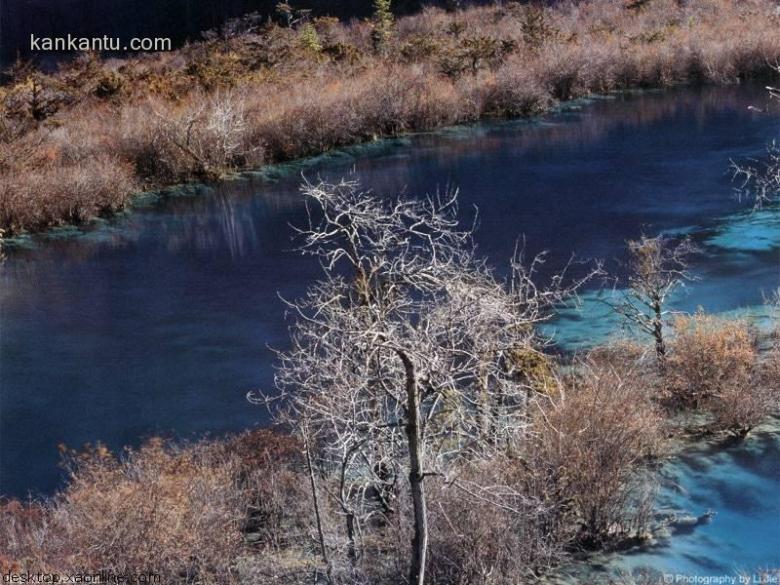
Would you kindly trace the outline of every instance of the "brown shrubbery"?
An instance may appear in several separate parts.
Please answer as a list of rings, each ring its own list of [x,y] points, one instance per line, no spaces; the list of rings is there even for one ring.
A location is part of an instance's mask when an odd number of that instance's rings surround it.
[[[640,536],[647,527],[652,501],[652,484],[643,472],[644,464],[660,453],[662,444],[662,419],[654,398],[654,389],[636,366],[629,362],[606,364],[596,358],[579,365],[576,373],[569,375],[558,389],[538,401],[537,432],[533,461],[540,481],[554,487],[551,496],[560,504],[567,503],[571,521],[579,529],[573,534],[578,543],[588,547],[598,547],[624,539]]]
[[[771,0],[698,0],[682,3],[671,0],[653,0],[636,6],[609,0],[591,0],[543,9],[514,3],[452,11],[428,9],[382,29],[381,50],[377,50],[376,22],[339,23],[329,18],[288,27],[237,21],[178,51],[117,61],[85,55],[53,75],[43,75],[21,64],[14,67],[0,91],[0,228],[13,233],[68,222],[78,222],[125,204],[138,188],[213,177],[242,167],[295,158],[378,137],[474,120],[486,116],[517,116],[544,112],[557,100],[630,87],[661,86],[690,81],[730,82],[767,72],[780,58],[776,8]],[[108,199],[103,185],[116,180],[117,187]],[[81,168],[75,177],[74,159]]]
[[[670,400],[679,406],[698,409],[730,387],[744,387],[749,386],[757,356],[756,337],[745,321],[725,321],[713,316],[698,314],[690,317],[678,317],[673,324],[674,337],[665,375],[665,381]]]
[[[90,218],[120,210],[138,186],[131,165],[112,155],[103,154],[90,159],[89,163],[77,162],[66,164],[47,161],[30,170],[15,169],[3,174],[0,184],[0,222],[8,232],[13,233],[25,229],[41,229],[64,222],[78,224]]]
[[[269,432],[247,433],[227,442],[205,442],[179,448],[156,439],[119,459],[101,448],[67,458],[70,476],[67,488],[48,503],[24,506],[13,502],[0,506],[0,549],[18,571],[93,572],[103,569],[120,574],[152,571],[161,575],[164,583],[234,583],[235,562],[247,547],[250,533],[257,548],[277,548],[279,533],[302,540],[301,518],[309,519],[306,494],[292,472],[299,452],[289,440]]]
[[[543,478],[530,474],[522,458],[509,456],[475,463],[461,469],[454,483],[439,482],[433,485],[429,499],[437,504],[431,508],[430,578],[433,583],[467,584],[471,583],[502,584],[531,579],[560,562],[565,556],[568,546],[572,544],[576,527],[568,521],[563,504],[545,495],[550,486],[543,484]]]
[[[714,414],[719,427],[739,432],[756,424],[777,405],[769,401],[780,380],[780,351],[757,352],[753,334],[745,323],[698,315],[677,321],[663,380],[658,377],[651,351],[629,342],[598,350],[545,377],[545,392],[532,395],[527,439],[499,456],[464,458],[448,477],[429,478],[430,548],[428,571],[431,582],[446,584],[482,583],[504,585],[532,579],[561,562],[573,549],[618,547],[645,538],[651,525],[656,458],[667,451],[665,436],[675,428],[663,420],[664,409],[701,408]],[[70,475],[67,487],[48,502],[8,502],[0,507],[0,567],[4,570],[158,572],[166,583],[311,583],[315,573],[325,583],[326,565],[321,561],[306,459],[298,441],[269,431],[255,431],[230,439],[178,446],[156,439],[118,459],[102,448],[66,456]],[[406,566],[410,497],[402,483],[396,484],[391,506],[360,523],[361,554],[355,563],[347,560],[343,514],[325,495],[338,489],[338,479],[325,467],[315,474],[333,583],[397,583]]]
[[[728,320],[702,314],[689,317],[679,317],[674,324],[674,332],[664,374],[664,388],[667,400],[673,407],[709,411],[714,417],[714,429],[742,435],[757,425],[777,408],[778,386],[778,349],[760,354],[755,333],[744,320]]]

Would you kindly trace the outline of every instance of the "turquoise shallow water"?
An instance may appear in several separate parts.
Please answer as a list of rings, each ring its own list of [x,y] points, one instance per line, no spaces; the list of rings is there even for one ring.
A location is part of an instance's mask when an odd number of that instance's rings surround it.
[[[133,212],[85,230],[66,229],[17,242],[0,272],[0,494],[50,493],[60,482],[56,445],[103,441],[115,449],[155,433],[186,437],[233,431],[266,423],[264,411],[246,404],[245,392],[272,384],[272,355],[267,346],[285,347],[287,332],[278,295],[295,298],[317,274],[317,264],[293,254],[290,225],[303,222],[300,176],[336,179],[349,174],[380,194],[424,194],[454,186],[460,189],[464,219],[470,221],[479,207],[477,239],[480,251],[502,270],[520,236],[525,236],[529,253],[550,250],[540,278],[548,277],[571,257],[604,259],[612,274],[622,276],[625,241],[645,233],[689,234],[703,248],[691,266],[698,279],[674,298],[674,307],[683,311],[704,310],[769,318],[762,300],[780,285],[780,212],[774,208],[751,214],[735,197],[728,170],[730,161],[762,154],[765,144],[780,134],[780,116],[747,109],[752,105],[766,110],[766,95],[762,87],[729,87],[626,95],[587,101],[540,120],[483,124],[377,143],[255,173],[217,185],[188,187],[164,197],[144,196]],[[669,502],[696,513],[710,506],[719,509],[714,522],[691,535],[673,539],[670,547],[628,557],[637,565],[666,561],[682,570],[702,570],[780,561],[776,504],[778,458],[775,433],[748,445],[762,465],[744,465],[746,456],[725,451],[696,453],[688,459],[699,463],[669,467],[689,494]],[[572,350],[604,341],[619,325],[591,289],[578,312],[566,312],[546,329],[563,349]]]
[[[700,309],[732,317],[747,319],[764,331],[769,331],[776,323],[779,310],[771,303],[780,286],[780,209],[773,207],[754,211],[743,210],[710,218],[700,226],[686,226],[661,231],[670,236],[687,236],[693,238],[699,248],[699,253],[691,258],[691,280],[672,293],[669,309],[690,314]],[[582,349],[620,336],[636,336],[612,309],[626,292],[618,286],[585,291],[576,305],[563,309],[557,319],[543,327],[544,331],[561,346],[570,349]]]
[[[707,245],[731,251],[739,251],[747,253],[756,252],[770,252],[780,247],[780,214],[773,208],[741,213],[726,219],[723,224],[717,232],[705,240]]]
[[[714,512],[712,519],[697,526],[679,525],[671,527],[667,538],[660,538],[654,545],[605,559],[595,565],[591,578],[596,579],[620,573],[637,574],[645,573],[720,578],[724,584],[740,578],[758,576],[768,570],[780,570],[780,432],[780,426],[776,420],[756,430],[745,442],[736,443],[719,440],[702,442],[686,447],[664,468],[657,503],[660,517],[675,513],[679,517],[699,517],[709,512]]]

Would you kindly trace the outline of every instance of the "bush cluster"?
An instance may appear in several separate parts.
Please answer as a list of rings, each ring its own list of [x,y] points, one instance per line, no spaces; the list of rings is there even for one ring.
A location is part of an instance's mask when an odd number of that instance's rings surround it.
[[[714,415],[716,427],[742,433],[774,412],[780,377],[780,352],[776,349],[759,352],[748,324],[699,314],[676,322],[663,375],[658,374],[647,349],[631,342],[597,349],[567,365],[545,364],[544,382],[532,396],[527,441],[494,458],[463,458],[452,478],[431,481],[428,496],[431,528],[428,572],[431,582],[449,584],[509,584],[550,571],[575,551],[616,547],[650,538],[657,457],[669,452],[668,434],[675,430],[668,412],[705,411]],[[271,431],[252,431],[233,438],[180,445],[156,439],[116,457],[102,447],[64,454],[69,477],[67,487],[48,501],[6,502],[0,506],[0,568],[6,571],[42,570],[60,572],[111,570],[118,573],[154,570],[170,583],[296,583],[327,582],[326,567],[321,563],[309,473],[303,446],[290,436]],[[389,507],[361,527],[361,557],[355,562],[346,557],[342,513],[330,498],[320,498],[320,514],[331,558],[330,579],[335,583],[396,583],[407,562],[409,494],[400,486]],[[321,494],[338,488],[338,479],[320,468],[314,478]]]
[[[713,419],[712,429],[743,436],[776,410],[780,383],[777,347],[761,353],[756,333],[746,321],[724,319],[699,313],[693,316],[679,317],[675,322],[670,354],[664,373],[664,389],[668,403],[674,408],[709,412]]]

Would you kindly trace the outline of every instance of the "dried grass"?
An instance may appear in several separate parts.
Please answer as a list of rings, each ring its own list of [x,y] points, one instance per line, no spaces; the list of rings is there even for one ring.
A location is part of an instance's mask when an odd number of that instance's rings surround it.
[[[431,8],[397,20],[395,33],[379,55],[373,51],[370,23],[339,23],[327,18],[314,22],[320,49],[301,43],[301,31],[271,26],[225,39],[208,40],[165,54],[144,56],[121,62],[80,59],[56,75],[34,74],[41,98],[32,99],[29,71],[0,91],[3,114],[0,126],[0,173],[4,185],[0,205],[0,228],[12,232],[40,229],[63,222],[77,222],[125,204],[136,189],[196,179],[211,178],[240,168],[317,154],[337,147],[404,132],[424,130],[490,116],[522,116],[544,112],[558,100],[629,87],[662,86],[693,81],[734,82],[746,77],[767,74],[780,59],[776,8],[770,0],[697,0],[685,3],[668,0],[652,0],[638,8],[607,0],[592,0],[541,9],[514,4],[470,8],[452,12]],[[109,202],[103,187],[106,175],[120,180]],[[74,178],[73,164],[81,167],[79,181]]]
[[[674,332],[663,380],[666,401],[671,407],[707,411],[714,416],[713,428],[743,436],[776,410],[778,391],[778,353],[777,348],[763,355],[759,351],[755,332],[746,321],[725,319],[699,313],[689,317],[680,317],[674,323]]]

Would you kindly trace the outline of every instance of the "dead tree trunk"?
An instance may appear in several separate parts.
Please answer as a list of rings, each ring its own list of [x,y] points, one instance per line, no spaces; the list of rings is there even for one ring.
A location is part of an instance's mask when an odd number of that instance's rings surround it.
[[[356,567],[357,563],[357,558],[355,521],[355,513],[348,511],[345,519],[346,523],[348,543],[347,552],[350,563],[352,567]]]
[[[339,492],[339,502],[345,517],[346,531],[348,540],[347,551],[348,557],[353,568],[357,566],[356,529],[356,518],[355,513],[349,502],[351,493],[347,488],[347,473],[353,457],[358,447],[354,446],[348,450],[343,459],[341,465]]]
[[[409,477],[414,517],[414,529],[411,547],[411,560],[409,572],[409,585],[424,585],[428,538],[427,508],[424,482],[421,419],[419,407],[419,389],[416,381],[414,366],[408,356],[402,352],[398,352],[405,369],[407,402],[406,406],[407,416],[406,433],[409,447],[410,467]]]
[[[308,439],[305,434],[304,439],[304,445],[307,465],[309,474],[310,486],[313,500],[318,537],[321,550],[321,555],[326,567],[326,570],[329,584],[333,582],[331,565],[329,559],[324,536],[319,498]]]
[[[488,373],[481,372],[478,381],[479,387],[478,391],[479,399],[479,437],[481,441],[492,443],[493,433],[493,417],[495,409],[492,403],[492,398],[490,390]]]
[[[655,349],[659,367],[662,371],[665,364],[666,352],[665,341],[663,335],[663,329],[662,306],[660,299],[653,299],[652,305],[653,315],[653,335],[655,342]]]

